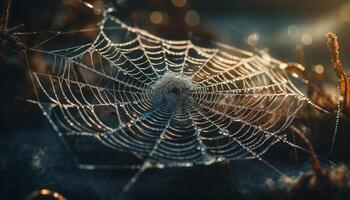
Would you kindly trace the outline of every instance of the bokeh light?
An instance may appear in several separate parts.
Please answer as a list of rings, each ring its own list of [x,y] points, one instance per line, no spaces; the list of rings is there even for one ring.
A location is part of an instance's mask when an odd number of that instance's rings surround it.
[[[182,7],[186,5],[187,1],[188,0],[171,0],[172,4],[177,7]]]
[[[312,36],[310,35],[312,34],[303,34],[301,38],[302,43],[307,46],[312,44],[313,40]]]
[[[324,68],[323,65],[315,65],[314,67],[314,71],[318,74],[322,74],[324,72]]]
[[[155,11],[151,13],[150,16],[150,21],[155,24],[159,24],[163,23],[164,19],[163,13],[159,11]]]
[[[292,38],[295,38],[299,36],[300,34],[300,30],[297,26],[293,25],[292,25],[288,27],[287,32],[288,36]]]
[[[257,33],[253,33],[249,35],[247,39],[247,44],[251,46],[255,46],[257,45],[260,38],[260,35]]]
[[[190,10],[186,12],[185,16],[185,20],[188,25],[194,26],[198,25],[200,21],[200,17],[197,11],[193,10]]]

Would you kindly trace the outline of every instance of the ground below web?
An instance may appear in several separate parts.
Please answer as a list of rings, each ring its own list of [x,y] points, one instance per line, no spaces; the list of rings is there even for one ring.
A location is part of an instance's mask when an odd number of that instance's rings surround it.
[[[25,130],[14,127],[6,129],[2,134],[1,147],[6,151],[0,151],[1,160],[0,165],[1,175],[1,199],[23,199],[36,190],[47,188],[58,192],[68,199],[113,199],[119,195],[123,187],[136,171],[132,170],[79,170],[74,163],[71,154],[67,150],[58,136],[46,122],[39,126],[32,129]],[[229,164],[217,164],[209,166],[198,166],[190,168],[174,168],[158,170],[158,169],[147,170],[127,194],[129,199],[255,199],[268,198],[277,199],[294,197],[286,190],[281,189],[278,181],[279,177],[269,166],[257,160],[246,160],[244,161],[233,161]],[[288,175],[295,176],[310,169],[307,160],[300,154],[298,163],[284,159],[277,159],[285,154],[293,153],[293,149],[284,145],[274,145],[265,157],[273,165]],[[35,108],[31,105],[18,100],[18,103],[30,110]],[[342,199],[344,196],[336,196],[333,190],[327,198]],[[22,123],[46,120],[42,117],[27,120]],[[349,194],[348,189],[345,187],[345,194]],[[329,166],[328,162],[323,162],[324,166]],[[306,195],[311,194],[307,190]]]

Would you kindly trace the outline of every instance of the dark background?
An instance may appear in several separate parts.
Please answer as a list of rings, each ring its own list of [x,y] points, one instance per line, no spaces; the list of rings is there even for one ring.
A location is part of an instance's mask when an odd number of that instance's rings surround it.
[[[116,8],[118,17],[133,25],[138,26],[163,37],[174,39],[192,39],[196,38],[219,41],[251,51],[257,51],[257,48],[266,50],[274,57],[283,61],[301,62],[300,49],[304,52],[305,64],[310,75],[321,76],[326,84],[326,89],[332,97],[335,93],[337,80],[330,66],[330,57],[326,43],[326,33],[330,31],[337,33],[341,48],[341,56],[347,71],[349,71],[350,56],[350,1],[304,0],[283,1],[277,0],[257,0],[253,1],[237,0],[206,1],[202,0],[188,1],[184,7],[176,7],[170,1],[160,0],[117,0],[106,3]],[[79,170],[73,162],[73,155],[67,149],[48,123],[37,106],[25,101],[34,97],[32,86],[27,71],[25,59],[13,44],[2,40],[1,51],[5,56],[0,59],[0,199],[24,199],[34,191],[46,188],[59,192],[68,199],[115,199],[128,180],[137,171],[129,170]],[[277,180],[280,176],[262,162],[252,160],[245,161],[233,161],[229,164],[217,164],[210,166],[197,166],[192,168],[147,170],[127,195],[132,199],[251,199],[270,198],[279,199],[289,194],[273,191],[265,185],[267,179]],[[21,31],[26,32],[44,30],[75,30],[92,26],[101,18],[75,0],[54,1],[34,0],[13,0],[9,27],[22,23],[26,26]],[[310,136],[321,155],[338,162],[348,162],[349,144],[346,137],[348,125],[344,120],[341,124],[333,154],[329,153],[335,120],[334,116],[320,116],[306,120],[311,132]],[[266,154],[265,159],[286,174],[292,176],[297,176],[300,172],[309,170],[308,157],[300,152],[299,162],[295,162],[293,148],[279,143]],[[36,34],[31,37],[21,37],[21,41],[29,46],[34,46],[50,36],[50,34]],[[188,10],[193,10],[198,13],[200,20],[198,26],[186,23],[185,17]],[[153,11],[161,11],[164,21],[160,24],[153,24],[149,16]],[[260,36],[255,45],[248,45],[247,38],[255,33]],[[325,72],[321,75],[313,73],[316,64],[324,65]],[[312,36],[312,43],[302,41],[304,35]],[[41,48],[52,48],[60,44],[52,42]],[[294,27],[293,35],[287,33],[290,28]],[[96,143],[94,148],[100,149],[104,148]],[[101,155],[95,152],[91,158]],[[324,167],[329,167],[328,163],[324,162]]]

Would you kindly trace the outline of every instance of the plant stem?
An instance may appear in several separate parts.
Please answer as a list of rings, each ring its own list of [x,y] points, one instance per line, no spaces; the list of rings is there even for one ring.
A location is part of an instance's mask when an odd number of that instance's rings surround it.
[[[319,178],[324,176],[324,173],[321,167],[320,161],[319,160],[311,143],[307,137],[297,128],[295,126],[291,126],[291,130],[301,138],[305,143],[311,154],[311,167],[316,176],[319,177]]]
[[[2,16],[2,23],[0,28],[0,32],[5,32],[7,30],[8,24],[10,13],[10,9],[12,1],[13,0],[5,0],[4,2]]]

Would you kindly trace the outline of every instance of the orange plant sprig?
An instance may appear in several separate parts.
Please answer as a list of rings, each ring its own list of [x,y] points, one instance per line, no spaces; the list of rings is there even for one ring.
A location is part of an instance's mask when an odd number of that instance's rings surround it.
[[[350,114],[350,80],[346,73],[344,72],[344,68],[341,62],[340,57],[340,47],[338,42],[337,37],[334,33],[330,32],[327,34],[328,40],[328,47],[331,53],[332,63],[333,69],[335,70],[336,74],[339,79],[340,89],[340,93],[343,98],[343,102],[342,107],[343,113],[349,116]]]

